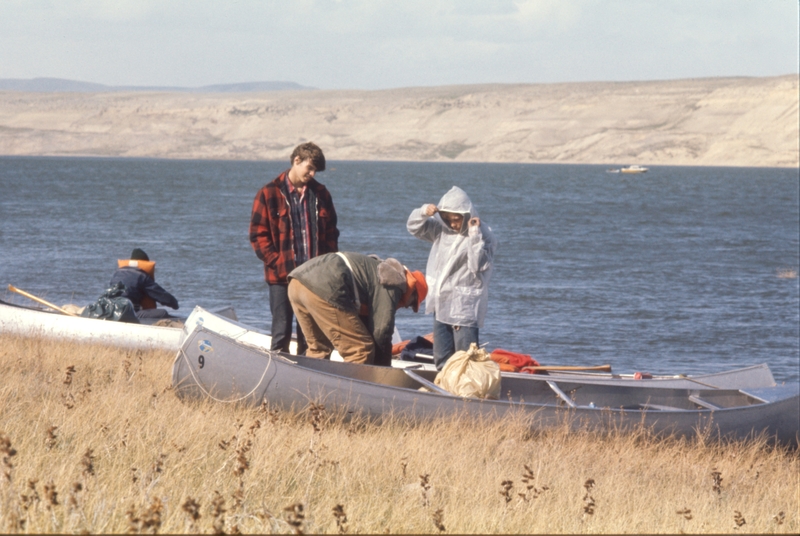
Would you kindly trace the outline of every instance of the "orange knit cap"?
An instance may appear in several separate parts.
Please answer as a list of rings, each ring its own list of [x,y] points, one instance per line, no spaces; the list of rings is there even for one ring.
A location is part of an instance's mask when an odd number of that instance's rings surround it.
[[[406,268],[406,273],[407,289],[403,295],[397,307],[406,307],[410,305],[408,302],[411,298],[411,294],[416,291],[417,298],[414,304],[411,304],[414,312],[418,312],[419,306],[426,296],[428,289],[424,274],[419,271],[412,272]]]

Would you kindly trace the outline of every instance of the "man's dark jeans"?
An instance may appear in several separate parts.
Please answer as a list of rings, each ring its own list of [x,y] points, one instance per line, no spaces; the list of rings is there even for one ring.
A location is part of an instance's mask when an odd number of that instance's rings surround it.
[[[437,370],[441,370],[449,358],[457,351],[468,350],[473,342],[479,345],[479,327],[457,326],[447,324],[437,321],[434,315],[434,345],[433,352],[434,360]]]
[[[269,284],[269,292],[271,315],[272,315],[271,334],[272,338],[271,345],[271,350],[276,350],[285,352],[289,352],[289,347],[292,336],[292,325],[294,316],[291,304],[288,298],[288,284]],[[297,355],[304,355],[307,348],[306,341],[299,324],[296,325],[297,345]]]

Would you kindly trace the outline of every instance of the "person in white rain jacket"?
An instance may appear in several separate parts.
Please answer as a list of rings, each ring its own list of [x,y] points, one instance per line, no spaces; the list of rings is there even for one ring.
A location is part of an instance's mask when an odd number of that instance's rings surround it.
[[[437,369],[441,370],[445,363],[456,351],[468,350],[471,342],[479,344],[479,328],[483,327],[488,301],[488,286],[493,267],[493,258],[497,243],[489,226],[482,221],[466,193],[454,185],[441,199],[438,205],[426,204],[412,211],[407,222],[407,230],[418,238],[432,243],[426,271],[426,278],[429,290],[426,301],[426,314],[433,314],[434,360]]]

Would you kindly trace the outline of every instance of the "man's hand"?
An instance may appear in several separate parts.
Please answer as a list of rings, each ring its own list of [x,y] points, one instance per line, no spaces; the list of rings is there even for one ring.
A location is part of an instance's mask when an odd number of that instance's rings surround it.
[[[434,215],[434,214],[438,212],[438,208],[433,204],[426,204],[423,208],[423,214],[426,216],[430,217]]]

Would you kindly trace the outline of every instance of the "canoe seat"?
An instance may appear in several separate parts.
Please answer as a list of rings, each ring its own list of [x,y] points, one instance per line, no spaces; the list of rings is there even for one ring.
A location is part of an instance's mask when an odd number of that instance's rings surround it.
[[[402,369],[405,373],[408,376],[424,387],[432,391],[442,395],[449,396],[454,396],[453,394],[437,385],[433,382],[429,381],[410,369],[409,367]]]
[[[646,403],[642,403],[635,408],[622,408],[625,409],[642,409],[646,410],[667,411],[689,411],[684,408],[681,408],[673,406],[662,405]]]
[[[706,409],[713,410],[718,410],[723,408],[714,404],[703,399],[696,395],[689,395],[689,400],[693,403]]]

